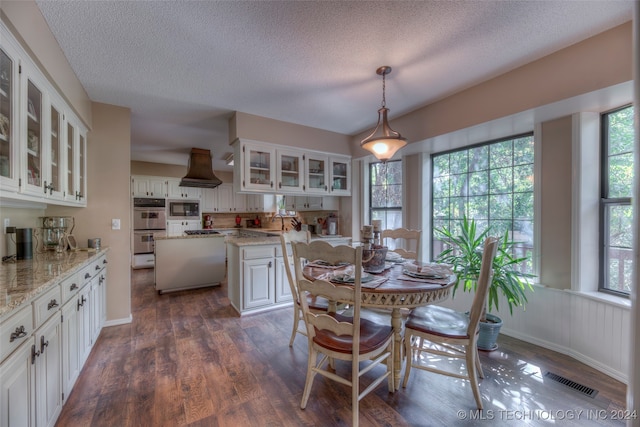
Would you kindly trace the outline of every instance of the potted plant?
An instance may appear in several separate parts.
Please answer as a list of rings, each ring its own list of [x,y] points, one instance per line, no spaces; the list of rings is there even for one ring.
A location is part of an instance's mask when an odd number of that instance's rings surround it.
[[[511,315],[514,307],[525,307],[527,300],[526,290],[534,291],[527,279],[535,276],[517,270],[517,265],[522,262],[527,261],[530,257],[513,257],[512,248],[518,243],[509,239],[508,230],[501,239],[493,263],[493,278],[488,290],[488,309],[484,306],[480,321],[480,335],[478,339],[478,348],[482,350],[494,350],[497,346],[496,342],[502,322],[500,318],[487,312],[494,309],[499,310],[499,295],[505,296]],[[438,237],[445,242],[446,249],[439,254],[436,261],[450,264],[459,281],[454,285],[453,294],[454,298],[458,286],[462,285],[465,292],[475,291],[481,267],[483,242],[490,233],[490,227],[479,234],[474,220],[468,220],[465,216],[459,225],[459,234],[455,234],[452,230],[445,228],[435,230]]]

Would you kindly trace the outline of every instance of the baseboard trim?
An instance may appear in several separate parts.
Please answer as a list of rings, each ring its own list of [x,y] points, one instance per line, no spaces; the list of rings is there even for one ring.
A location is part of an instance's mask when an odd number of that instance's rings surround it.
[[[125,324],[129,324],[132,323],[132,316],[131,314],[126,318],[125,318],[110,320],[106,321],[103,326],[106,327],[116,326]]]

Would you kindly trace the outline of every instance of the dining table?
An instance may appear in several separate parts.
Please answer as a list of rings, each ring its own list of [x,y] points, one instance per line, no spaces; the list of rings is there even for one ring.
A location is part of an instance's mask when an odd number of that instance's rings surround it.
[[[368,273],[369,282],[361,282],[361,307],[368,308],[385,309],[391,311],[391,324],[394,334],[394,378],[395,390],[399,389],[402,364],[401,354],[403,333],[402,309],[410,309],[443,301],[448,298],[457,279],[454,274],[445,274],[432,278],[422,278],[408,275],[404,263],[395,262],[379,274]],[[303,268],[303,275],[310,280],[338,277],[347,269],[354,266],[328,266],[315,262],[310,262]],[[413,261],[406,261],[414,266],[428,266],[434,264],[425,264]]]

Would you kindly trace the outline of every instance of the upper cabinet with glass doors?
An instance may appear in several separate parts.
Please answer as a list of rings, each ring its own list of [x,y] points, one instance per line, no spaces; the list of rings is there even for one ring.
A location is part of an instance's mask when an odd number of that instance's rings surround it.
[[[303,155],[301,152],[293,150],[285,150],[277,149],[277,172],[278,190],[284,192],[302,192],[304,183],[304,174],[303,170],[304,164]]]
[[[6,190],[17,191],[19,185],[18,166],[17,134],[16,130],[17,104],[18,106],[17,97],[18,61],[15,52],[3,43],[0,47],[0,188]]]
[[[330,156],[329,161],[329,168],[330,176],[329,180],[330,188],[330,193],[333,195],[351,195],[351,159],[347,157]]]
[[[0,102],[0,185],[0,197],[5,199],[76,206],[86,206],[85,190],[86,186],[86,130],[56,90],[4,25],[0,23]]]
[[[307,154],[304,155],[305,161],[305,185],[304,189],[306,193],[327,194],[329,189],[327,182],[328,182],[328,156],[320,154]]]
[[[351,158],[346,156],[300,149],[263,142],[237,139],[233,142],[234,150],[234,187],[236,192],[284,194],[295,195],[326,195],[351,196]]]

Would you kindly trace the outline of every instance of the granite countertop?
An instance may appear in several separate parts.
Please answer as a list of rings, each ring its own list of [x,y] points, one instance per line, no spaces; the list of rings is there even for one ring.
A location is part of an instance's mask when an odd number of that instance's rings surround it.
[[[88,263],[107,252],[110,248],[103,248],[99,251],[76,251],[60,253],[48,252],[35,254],[31,260],[20,260],[13,262],[5,262],[0,265],[0,318],[40,294],[59,283],[65,278],[79,270]]]
[[[156,241],[163,240],[182,239],[205,238],[223,238],[227,237],[223,234],[203,234],[199,235],[191,235],[169,236],[162,236],[154,237],[155,242]]]

